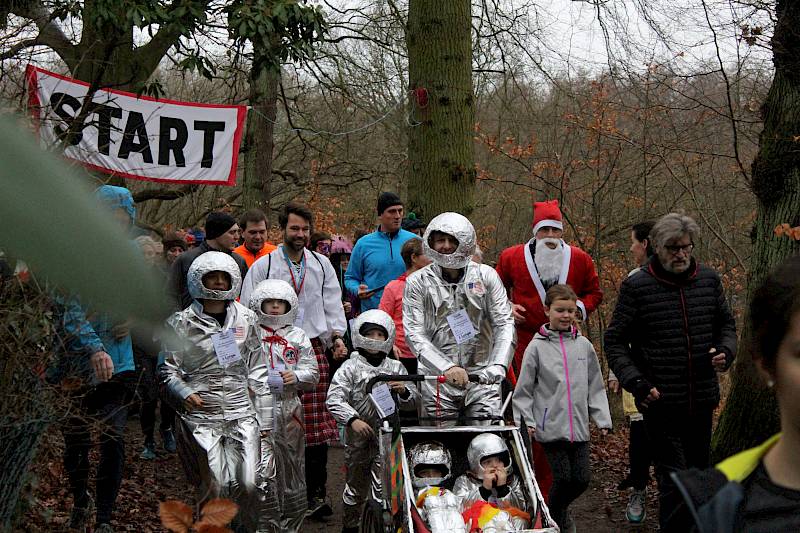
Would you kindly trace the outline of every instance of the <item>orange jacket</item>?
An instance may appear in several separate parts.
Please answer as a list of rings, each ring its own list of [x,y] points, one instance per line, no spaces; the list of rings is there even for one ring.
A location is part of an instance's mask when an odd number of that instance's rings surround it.
[[[249,268],[258,259],[268,254],[277,248],[276,246],[266,241],[264,245],[256,256],[246,248],[247,247],[243,244],[232,251],[243,258]]]

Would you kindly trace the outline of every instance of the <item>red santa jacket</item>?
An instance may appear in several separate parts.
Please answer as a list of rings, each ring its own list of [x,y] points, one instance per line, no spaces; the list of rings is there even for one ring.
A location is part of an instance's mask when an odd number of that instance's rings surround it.
[[[518,372],[522,356],[528,343],[540,326],[548,321],[544,311],[544,303],[532,279],[525,256],[525,249],[530,243],[525,243],[508,248],[500,254],[496,269],[504,284],[509,289],[512,302],[521,305],[526,309],[525,322],[517,325],[518,341],[514,361],[514,370]],[[576,293],[579,299],[579,307],[584,307],[587,316],[597,308],[602,300],[602,292],[599,285],[599,279],[591,258],[585,251],[573,246],[569,246],[569,261],[566,282]]]

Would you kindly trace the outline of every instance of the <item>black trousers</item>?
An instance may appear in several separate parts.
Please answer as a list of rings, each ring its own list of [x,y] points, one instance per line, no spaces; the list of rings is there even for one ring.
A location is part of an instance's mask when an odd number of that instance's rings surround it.
[[[553,475],[553,481],[549,493],[549,508],[552,517],[563,531],[566,525],[567,512],[569,505],[581,495],[589,486],[591,474],[590,469],[590,442],[574,442],[558,441],[549,443],[541,443]]]
[[[154,444],[154,432],[158,403],[157,358],[144,356],[136,358],[137,372],[137,382],[136,391],[140,406],[140,422],[142,431],[145,437],[145,444]],[[175,410],[162,400],[160,407],[160,422],[159,427],[162,432],[174,428]]]
[[[64,463],[76,507],[85,509],[88,505],[89,453],[92,446],[91,432],[94,426],[99,430],[100,458],[96,474],[96,490],[97,524],[110,522],[121,483],[124,465],[124,432],[127,420],[127,407],[125,403],[129,384],[116,376],[112,380],[72,396],[74,403],[70,415],[62,424],[61,429],[65,440]]]
[[[310,501],[314,498],[320,498],[324,499],[326,496],[327,472],[328,454],[328,444],[320,444],[322,445],[308,446],[305,447],[305,470],[308,501]]]
[[[619,490],[631,487],[636,490],[644,490],[650,479],[650,466],[652,463],[652,455],[645,425],[644,420],[635,420],[630,422],[629,437],[629,474],[619,485]]]
[[[705,469],[709,466],[713,408],[694,409],[691,413],[688,409],[662,405],[657,402],[643,412],[647,436],[653,454],[659,491],[659,522],[662,533],[669,533],[667,525],[669,514],[681,501],[681,497],[670,477],[670,473],[689,468]]]

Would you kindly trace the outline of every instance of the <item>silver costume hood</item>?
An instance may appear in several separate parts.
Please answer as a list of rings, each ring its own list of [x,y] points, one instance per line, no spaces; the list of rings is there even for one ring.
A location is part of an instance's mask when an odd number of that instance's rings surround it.
[[[394,321],[386,312],[378,309],[372,309],[361,314],[355,319],[351,334],[353,347],[377,351],[381,353],[388,354],[394,345],[396,333]],[[388,334],[387,340],[382,341],[366,337],[360,333],[362,326],[368,323],[377,324],[385,329]]]
[[[423,239],[423,246],[424,254],[431,258],[434,263],[442,267],[454,269],[460,269],[466,267],[469,263],[476,247],[476,233],[473,226],[467,218],[460,214],[452,212],[445,212],[435,217],[427,226]],[[432,249],[430,245],[430,237],[433,232],[439,232],[451,235],[458,241],[458,248],[451,254],[442,254]]]
[[[259,323],[273,329],[277,329],[294,323],[299,311],[299,301],[297,295],[292,287],[286,281],[277,279],[268,279],[259,283],[253,291],[250,297],[248,304],[249,308],[256,313]],[[261,307],[263,302],[270,299],[281,300],[287,303],[288,309],[286,313],[282,315],[271,315],[263,312]]]
[[[428,486],[439,486],[451,477],[452,471],[452,461],[450,453],[441,443],[434,441],[417,443],[408,452],[409,469],[413,488],[419,489]],[[425,466],[436,467],[444,471],[443,477],[430,477],[422,478],[417,476],[417,469],[427,467]]]
[[[241,272],[235,260],[229,255],[223,252],[209,251],[199,256],[192,262],[187,275],[187,284],[190,296],[195,300],[205,299],[210,300],[235,300],[239,295],[242,281]],[[208,289],[201,280],[205,275],[214,271],[225,272],[230,277],[231,286],[229,290],[224,291]]]

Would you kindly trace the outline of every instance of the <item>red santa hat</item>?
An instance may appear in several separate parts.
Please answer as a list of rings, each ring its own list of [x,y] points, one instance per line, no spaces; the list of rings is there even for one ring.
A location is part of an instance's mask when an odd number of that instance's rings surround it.
[[[562,215],[559,206],[558,199],[534,203],[533,235],[535,235],[537,231],[543,227],[554,227],[563,230],[562,219]]]

